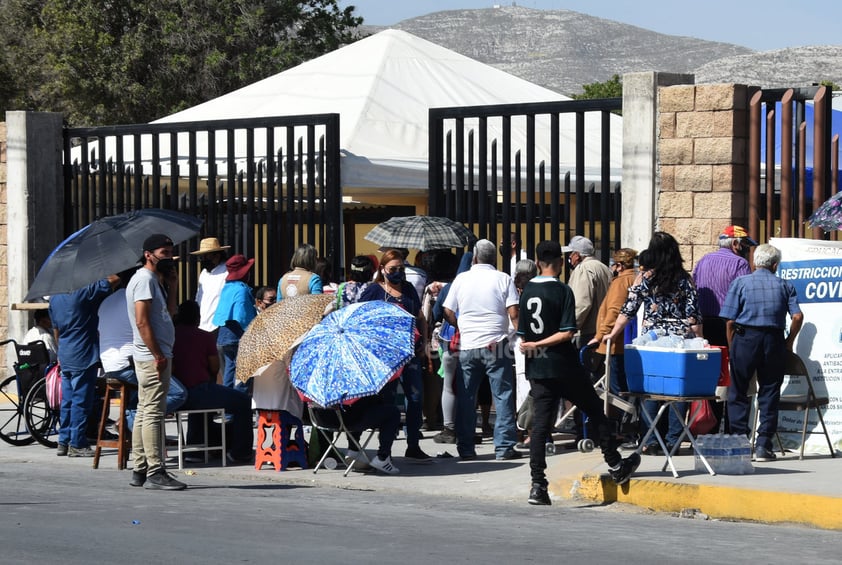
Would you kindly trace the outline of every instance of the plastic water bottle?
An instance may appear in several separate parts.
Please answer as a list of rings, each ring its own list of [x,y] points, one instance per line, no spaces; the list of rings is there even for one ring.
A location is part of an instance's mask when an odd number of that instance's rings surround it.
[[[708,460],[715,473],[721,473],[723,464],[722,459],[722,434],[717,434],[712,436],[711,445],[711,455]]]
[[[338,467],[338,463],[336,459],[332,457],[328,457],[324,462],[324,466],[329,470],[334,470]]]
[[[738,449],[740,465],[740,474],[751,474],[754,472],[754,468],[751,463],[751,445],[747,437],[743,435],[738,436]]]
[[[641,335],[634,339],[632,343],[638,346],[642,346],[652,344],[665,335],[665,331],[660,328],[655,328],[657,329],[652,329],[645,332],[641,333]]]
[[[694,454],[694,467],[697,472],[708,472],[702,461],[700,455],[706,458],[708,454],[707,451],[708,448],[706,442],[708,435],[702,435],[697,437],[696,438],[696,447],[697,449]]]
[[[555,444],[552,442],[546,442],[545,447],[545,451],[546,455],[554,455],[556,452]]]
[[[722,460],[723,460],[721,474],[737,474],[737,465],[735,465],[735,456],[737,452],[734,446],[734,436],[730,435],[723,435]]]
[[[703,349],[709,347],[709,342],[703,338],[696,337],[694,338],[684,340],[684,349]]]
[[[685,341],[683,337],[675,334],[671,334],[668,336],[668,340],[671,344],[671,348],[684,349],[685,347]]]

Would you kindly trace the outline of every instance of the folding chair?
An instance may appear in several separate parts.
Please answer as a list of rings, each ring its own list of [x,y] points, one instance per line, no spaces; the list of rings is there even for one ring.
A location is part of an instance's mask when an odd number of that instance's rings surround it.
[[[813,430],[807,431],[810,410],[815,409],[823,433],[827,442],[831,457],[835,459],[835,451],[824,422],[821,407],[829,405],[829,398],[825,396],[820,397],[816,396],[810,376],[802,359],[795,353],[787,352],[785,363],[785,375],[801,377],[807,384],[807,393],[794,395],[787,394],[780,397],[779,410],[784,411],[804,411],[801,431],[801,446],[799,459],[803,459],[806,435],[819,432]],[[777,438],[782,454],[784,454],[784,449],[779,433],[797,433],[798,430],[783,430],[779,428]]]
[[[320,436],[328,445],[319,461],[314,467],[314,474],[323,467],[326,460],[332,452],[340,463],[345,466],[344,476],[348,476],[357,461],[355,458],[345,463],[345,458],[337,446],[337,442],[343,434],[348,438],[349,445],[359,452],[368,464],[372,463],[364,450],[377,430],[371,429],[362,445],[356,438],[353,432],[364,431],[349,428],[343,415],[343,410],[341,406],[325,407],[309,402],[307,406],[311,425],[317,429]]]

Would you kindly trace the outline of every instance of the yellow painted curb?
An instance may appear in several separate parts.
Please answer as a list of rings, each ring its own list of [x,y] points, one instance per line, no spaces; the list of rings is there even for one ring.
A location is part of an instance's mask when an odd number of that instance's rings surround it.
[[[621,488],[614,484],[607,475],[585,473],[575,477],[565,477],[551,483],[550,490],[553,494],[562,498],[587,500],[600,503],[622,502],[661,512],[679,512],[683,509],[694,508],[713,518],[722,519],[747,520],[769,523],[799,523],[832,530],[842,530],[842,498],[803,494],[755,490],[716,486],[688,484],[679,484],[654,480],[632,480]]]

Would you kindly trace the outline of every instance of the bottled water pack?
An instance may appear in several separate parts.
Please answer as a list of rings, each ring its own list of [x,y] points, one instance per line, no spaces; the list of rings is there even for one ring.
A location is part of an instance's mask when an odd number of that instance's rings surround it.
[[[743,435],[720,434],[701,435],[696,438],[698,449],[717,474],[740,475],[753,473],[754,469],[751,463],[751,445],[747,437]],[[695,455],[695,470],[699,472],[708,472],[697,451]]]
[[[660,328],[656,328],[643,333],[632,341],[632,344],[636,346],[643,346],[658,347],[676,349],[702,349],[708,347],[708,341],[702,338],[696,338],[686,339],[680,336],[673,334],[667,335],[665,331]]]

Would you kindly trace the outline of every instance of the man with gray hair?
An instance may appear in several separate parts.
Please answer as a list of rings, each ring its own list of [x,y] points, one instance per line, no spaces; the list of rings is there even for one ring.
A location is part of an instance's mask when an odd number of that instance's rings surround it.
[[[494,441],[496,460],[518,459],[522,455],[514,449],[517,440],[516,435],[514,381],[511,353],[508,342],[510,320],[517,328],[519,297],[511,276],[496,270],[496,247],[490,240],[483,239],[476,242],[472,267],[455,278],[443,303],[444,317],[460,334],[460,361],[462,369],[462,382],[456,381],[456,423],[457,450],[462,459],[475,459],[476,399],[477,391],[484,375],[488,375],[496,410]]]
[[[731,381],[728,392],[728,414],[731,433],[748,435],[751,403],[748,397],[748,388],[753,375],[757,373],[759,422],[755,444],[755,461],[774,461],[776,457],[772,447],[772,440],[777,431],[780,390],[783,381],[786,351],[792,351],[794,341],[803,323],[803,317],[798,302],[795,288],[788,281],[775,276],[781,257],[780,251],[771,244],[759,245],[754,254],[755,272],[738,278],[731,284],[720,313],[727,321],[726,325],[731,364]],[[788,336],[784,338],[787,313],[791,318]]]
[[[580,235],[575,235],[570,241],[568,245],[562,248],[563,253],[569,253],[568,261],[573,270],[569,277],[568,286],[572,289],[575,300],[575,312],[578,334],[575,342],[577,350],[586,345],[594,336],[596,332],[596,325],[599,308],[606,295],[613,276],[611,270],[604,264],[594,257],[594,246],[590,239]]]

